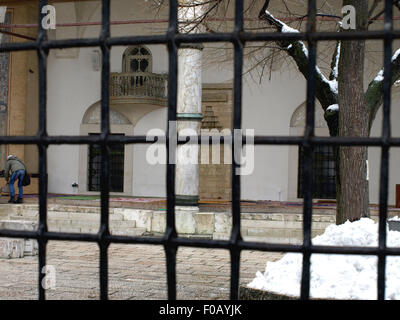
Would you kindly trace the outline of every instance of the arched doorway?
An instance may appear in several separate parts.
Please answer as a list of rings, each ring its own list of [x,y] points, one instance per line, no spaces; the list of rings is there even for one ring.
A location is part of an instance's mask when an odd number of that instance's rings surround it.
[[[335,160],[332,146],[315,146],[313,154],[313,198],[318,199],[336,199],[335,168]],[[303,184],[303,150],[301,146],[291,146],[289,149],[289,172],[288,195],[290,200],[295,200],[302,199],[304,195]],[[306,114],[306,101],[296,108],[292,115],[290,123],[290,136],[300,136],[304,134]],[[318,136],[329,136],[329,131],[324,116],[324,112],[319,103],[316,101],[315,112],[315,134]]]
[[[132,195],[133,153],[133,145],[113,144],[110,148],[110,192],[114,193]],[[79,193],[86,193],[99,192],[100,190],[101,148],[97,145],[82,145],[80,149],[79,174]],[[80,135],[96,135],[100,133],[100,118],[101,114],[99,101],[88,108],[83,117],[80,128]],[[116,135],[133,135],[133,126],[131,122],[125,115],[111,107],[110,112],[111,134]]]

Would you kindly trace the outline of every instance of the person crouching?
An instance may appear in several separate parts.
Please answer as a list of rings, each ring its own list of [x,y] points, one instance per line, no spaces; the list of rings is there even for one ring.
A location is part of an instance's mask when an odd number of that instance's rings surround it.
[[[22,182],[26,173],[26,169],[24,163],[14,155],[8,155],[5,170],[5,178],[10,188],[10,198],[8,203],[23,203],[23,189]],[[15,194],[14,183],[18,178],[18,184],[19,192],[18,199],[15,199]],[[11,171],[11,176],[9,175]]]

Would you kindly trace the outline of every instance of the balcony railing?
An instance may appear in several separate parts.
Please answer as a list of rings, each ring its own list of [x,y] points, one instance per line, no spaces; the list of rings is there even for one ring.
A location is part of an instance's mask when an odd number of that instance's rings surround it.
[[[135,72],[133,73],[111,73],[110,86],[110,97],[141,97],[148,98],[167,99],[167,75],[144,72]]]

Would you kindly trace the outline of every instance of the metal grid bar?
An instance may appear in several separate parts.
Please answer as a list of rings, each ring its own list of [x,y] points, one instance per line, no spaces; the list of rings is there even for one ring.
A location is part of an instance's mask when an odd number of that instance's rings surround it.
[[[381,40],[389,35],[383,31],[359,31],[348,33],[326,32],[315,32],[307,35],[306,33],[252,33],[244,31],[237,35],[230,33],[198,34],[178,34],[174,35],[175,43],[201,43],[205,42],[209,43],[216,42],[234,42],[239,38],[243,41],[260,41],[295,40],[306,41],[310,40],[315,41],[350,40]],[[127,45],[154,44],[167,44],[170,40],[170,36],[166,35],[156,35],[152,36],[129,36],[108,38],[102,42],[99,38],[74,39],[56,40],[47,40],[40,43],[40,47],[46,49],[56,49],[86,47],[97,47],[103,44],[108,46]],[[8,43],[0,44],[0,52],[37,50],[39,46],[38,41],[34,42]],[[400,38],[400,30],[394,30],[390,33],[390,37],[394,40]]]
[[[386,248],[386,230],[389,166],[389,148],[400,146],[400,138],[391,138],[390,115],[390,92],[392,40],[400,38],[400,31],[394,31],[392,26],[393,16],[392,1],[385,0],[385,29],[381,31],[374,31],[343,33],[315,32],[316,10],[316,0],[308,0],[308,14],[307,29],[305,33],[251,33],[243,31],[243,1],[235,0],[235,30],[231,33],[205,34],[179,34],[177,14],[178,7],[177,0],[170,0],[169,25],[166,35],[155,36],[110,37],[110,0],[102,0],[102,13],[101,32],[98,39],[47,40],[46,30],[39,28],[36,42],[14,43],[0,45],[0,52],[28,50],[37,50],[39,69],[39,129],[36,136],[0,136],[0,144],[37,144],[39,151],[39,224],[37,231],[0,230],[0,236],[15,238],[35,238],[39,244],[39,299],[46,299],[45,291],[41,283],[44,277],[42,269],[46,264],[46,246],[48,240],[97,242],[100,249],[100,299],[108,299],[108,247],[112,243],[163,245],[166,254],[167,270],[168,299],[176,300],[176,255],[178,247],[219,248],[229,250],[231,258],[231,299],[238,299],[239,286],[240,254],[241,250],[253,250],[277,252],[297,252],[303,254],[303,264],[300,299],[310,299],[310,256],[316,253],[374,255],[378,256],[378,299],[384,299],[385,291],[385,268],[386,256],[400,255],[400,248]],[[239,142],[246,143],[246,137],[236,135],[221,137],[219,142],[233,141],[232,156],[232,213],[233,223],[231,237],[228,241],[218,240],[188,239],[178,237],[175,225],[175,168],[176,132],[178,51],[180,43],[219,42],[231,42],[234,46],[234,98],[233,129],[240,129],[242,118],[242,82],[243,48],[246,41],[275,41],[278,40],[300,40],[307,41],[309,46],[309,78],[307,84],[307,107],[306,134],[300,137],[264,136],[255,136],[254,143],[258,145],[298,145],[304,147],[304,191],[303,234],[304,240],[302,245],[277,244],[243,241],[240,232],[240,175],[235,174],[240,167],[237,154],[240,150],[235,150]],[[361,247],[312,246],[311,241],[312,194],[312,150],[315,145],[348,146],[377,146],[382,148],[381,162],[379,234],[379,247]],[[316,45],[319,40],[352,40],[354,39],[384,39],[384,64],[385,76],[384,85],[383,128],[382,137],[374,138],[314,137],[315,120],[314,116]],[[167,146],[167,228],[163,238],[120,236],[111,235],[109,231],[109,167],[110,157],[109,146],[116,142],[123,144],[152,143],[159,140],[165,141]],[[110,50],[113,45],[133,45],[135,44],[167,44],[169,57],[168,116],[168,136],[150,138],[142,136],[110,136],[109,94]],[[46,124],[47,57],[50,49],[100,46],[102,51],[101,110],[101,134],[97,136],[47,136]],[[100,144],[102,157],[101,178],[101,225],[98,234],[80,234],[56,232],[49,232],[47,226],[47,147],[52,144]],[[199,143],[207,141],[211,144],[212,138],[197,137],[191,141]],[[39,0],[39,21],[43,18],[40,8],[47,4],[47,0]],[[187,143],[189,137],[176,143]]]
[[[0,136],[0,144],[37,144],[54,145],[67,144],[74,145],[81,144],[92,145],[99,144],[99,140],[90,136]],[[313,136],[308,139],[308,142],[313,145],[322,145],[333,146],[337,145],[346,146],[372,146],[380,147],[383,145],[390,147],[400,147],[400,138],[384,138],[376,137],[366,138],[362,137],[358,138],[350,137],[323,137]],[[254,145],[303,145],[304,140],[304,136],[254,136]],[[104,139],[103,143],[110,145],[114,143],[129,144],[151,144],[155,142],[167,142],[168,137],[158,136],[126,136],[118,138],[110,136]],[[202,136],[188,136],[183,139],[179,138],[177,144],[194,143],[212,143],[213,138]],[[232,142],[232,136],[220,136],[217,140],[219,139],[222,145],[225,141]],[[242,135],[242,144],[246,144],[249,138]]]
[[[392,44],[392,40],[390,35],[393,30],[393,9],[391,0],[385,0],[385,17],[384,30],[385,34],[384,43],[384,78],[383,89],[384,93],[383,112],[383,125],[382,134],[383,142],[381,152],[380,192],[379,205],[379,235],[378,246],[381,251],[378,255],[378,274],[377,278],[378,282],[378,300],[384,300],[385,294],[385,277],[386,257],[384,253],[386,246],[386,240],[387,236],[386,229],[387,211],[389,176],[389,146],[386,145],[386,140],[391,136],[391,123],[390,119],[391,99],[391,86],[390,81],[392,77],[391,62]]]
[[[303,300],[309,298],[310,284],[310,262],[311,254],[310,250],[311,244],[312,205],[313,174],[313,160],[312,156],[313,152],[313,146],[309,143],[308,139],[314,136],[315,118],[315,78],[316,56],[316,43],[309,38],[308,41],[308,61],[308,72],[307,91],[306,95],[307,99],[306,108],[306,125],[304,139],[303,143],[304,157],[303,186],[304,194],[303,217],[303,255],[302,274],[300,298]],[[307,22],[307,35],[308,35],[315,31],[316,4],[314,0],[308,0],[308,13],[309,19]]]
[[[169,5],[169,25],[167,34],[168,40],[169,68],[168,84],[168,121],[167,128],[169,134],[167,140],[167,172],[166,176],[167,196],[167,215],[164,248],[166,256],[167,268],[167,275],[168,297],[171,300],[176,300],[176,256],[178,247],[175,242],[177,238],[177,233],[175,223],[175,180],[176,146],[174,142],[176,135],[177,103],[178,47],[176,40],[176,36],[178,33],[178,19],[177,15],[178,9],[178,2],[170,0]]]
[[[102,163],[101,168],[100,182],[101,186],[101,200],[100,198],[101,208],[100,227],[98,243],[100,251],[100,298],[105,301],[108,297],[108,256],[107,251],[110,244],[106,237],[110,234],[109,227],[109,181],[110,175],[109,170],[110,166],[109,163],[110,159],[109,144],[101,143],[101,159]],[[110,46],[105,42],[110,36],[110,0],[102,0],[102,25],[100,34],[102,57],[101,86],[101,130],[100,139],[102,143],[110,134],[109,94],[110,68]]]
[[[38,289],[39,291],[39,300],[45,300],[45,288],[41,285],[45,275],[42,272],[46,264],[46,257],[47,239],[42,235],[48,230],[47,223],[47,144],[38,143],[39,155],[39,216],[38,235],[39,275]],[[37,41],[38,45],[37,51],[38,55],[39,85],[39,123],[38,136],[41,138],[47,136],[47,123],[46,119],[47,101],[47,60],[48,50],[43,48],[41,45],[43,41],[47,39],[47,33],[42,26],[38,29]],[[47,4],[47,0],[40,0],[39,5],[40,8]],[[39,10],[39,21],[41,21],[43,14]]]
[[[244,42],[239,36],[243,29],[243,0],[235,0],[235,27],[233,32],[237,35],[236,39],[233,43],[234,47],[234,76],[233,109],[233,129],[234,131],[232,149],[231,185],[232,203],[232,226],[230,242],[231,244],[230,251],[231,267],[230,290],[230,299],[237,300],[239,296],[239,287],[240,259],[240,249],[238,246],[238,241],[242,240],[240,227],[241,223],[240,218],[241,179],[237,171],[240,169],[240,156],[241,150],[237,147],[240,136],[237,134],[241,128],[242,116],[242,85],[243,63],[243,52]]]

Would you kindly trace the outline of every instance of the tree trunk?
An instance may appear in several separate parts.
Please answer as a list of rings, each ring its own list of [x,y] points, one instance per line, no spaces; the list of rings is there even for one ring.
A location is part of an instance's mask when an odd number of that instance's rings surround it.
[[[365,40],[353,40],[351,41],[342,41],[342,47],[339,64],[339,93],[338,97],[340,109],[339,110],[339,126],[338,135],[345,137],[369,137],[369,116],[368,107],[365,99],[363,82],[364,74]],[[336,224],[342,224],[347,220],[354,221],[369,216],[369,190],[367,176],[367,167],[368,151],[367,147],[355,147],[342,147],[338,148],[337,197],[337,205]],[[342,5],[354,5],[357,15],[357,31],[368,29],[368,1],[362,0],[344,0]],[[351,30],[343,32],[353,32]]]

